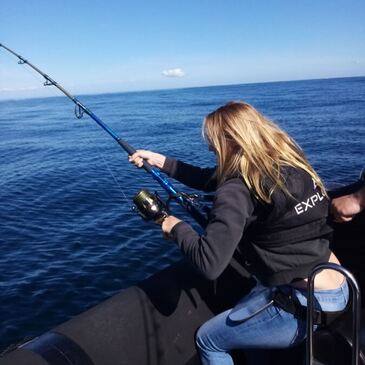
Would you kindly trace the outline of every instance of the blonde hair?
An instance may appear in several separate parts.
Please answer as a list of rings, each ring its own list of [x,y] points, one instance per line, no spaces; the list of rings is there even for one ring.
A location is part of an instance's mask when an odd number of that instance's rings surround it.
[[[301,149],[292,138],[274,123],[266,118],[253,107],[243,102],[230,102],[211,113],[205,118],[203,126],[203,134],[210,147],[215,150],[218,160],[218,166],[216,175],[220,184],[228,177],[239,173],[255,196],[262,201],[268,203],[272,202],[271,196],[275,189],[279,188],[290,197],[282,173],[282,166],[290,166],[302,169],[308,173],[324,195],[327,195],[322,181],[306,159]],[[267,179],[271,182],[269,190],[267,187]]]

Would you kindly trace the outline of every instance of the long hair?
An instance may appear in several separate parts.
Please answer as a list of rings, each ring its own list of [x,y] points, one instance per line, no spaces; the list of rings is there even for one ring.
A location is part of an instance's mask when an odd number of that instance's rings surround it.
[[[282,167],[290,166],[304,170],[308,173],[324,195],[327,195],[322,181],[306,159],[301,149],[292,138],[274,123],[266,118],[253,107],[243,102],[231,102],[210,113],[205,119],[203,125],[203,135],[211,149],[216,152],[218,163],[216,175],[219,183],[221,183],[230,176],[240,174],[249,188],[259,200],[268,203],[272,202],[271,196],[275,189],[280,188],[285,194],[290,195],[282,175]],[[270,183],[268,189],[267,178]]]

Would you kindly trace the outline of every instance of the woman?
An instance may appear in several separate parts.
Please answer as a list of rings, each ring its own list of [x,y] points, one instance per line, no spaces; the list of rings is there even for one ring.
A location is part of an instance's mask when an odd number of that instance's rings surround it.
[[[229,351],[236,349],[253,349],[284,348],[297,344],[305,338],[305,319],[298,309],[306,305],[306,288],[308,274],[315,265],[325,262],[339,263],[329,249],[328,234],[330,230],[326,223],[328,200],[323,184],[295,142],[283,131],[248,104],[241,102],[231,102],[221,107],[206,117],[203,126],[203,133],[211,150],[217,155],[217,169],[201,169],[153,152],[141,150],[129,157],[130,161],[141,168],[143,159],[160,168],[171,176],[191,187],[208,191],[215,190],[215,199],[204,234],[200,235],[188,224],[173,216],[167,217],[162,224],[163,234],[175,240],[185,256],[209,279],[216,279],[228,265],[235,250],[239,249],[248,269],[257,280],[257,286],[233,308],[218,315],[207,322],[198,330],[196,342],[203,364],[233,364]],[[345,308],[348,300],[348,286],[340,273],[326,270],[316,275],[315,286],[316,309],[328,312],[339,312]]]

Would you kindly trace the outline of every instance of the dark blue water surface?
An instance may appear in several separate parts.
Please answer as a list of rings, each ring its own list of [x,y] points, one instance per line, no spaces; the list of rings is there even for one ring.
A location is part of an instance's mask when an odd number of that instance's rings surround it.
[[[72,112],[72,103],[65,97],[0,102],[0,290],[0,349],[23,338],[38,335],[179,259],[180,254],[171,242],[164,241],[157,226],[146,223],[131,210],[132,197],[142,188],[161,191],[148,174],[129,165],[125,154],[116,143],[87,116],[80,120],[75,119]],[[365,164],[365,77],[352,78],[211,87],[145,92],[84,96],[79,99],[120,135],[136,148],[152,149],[200,165],[214,165],[214,156],[209,153],[201,137],[201,126],[204,115],[229,100],[244,100],[252,104],[290,133],[303,148],[309,159],[326,183],[348,183],[356,180],[361,169]],[[175,214],[184,217],[184,213],[176,207]]]

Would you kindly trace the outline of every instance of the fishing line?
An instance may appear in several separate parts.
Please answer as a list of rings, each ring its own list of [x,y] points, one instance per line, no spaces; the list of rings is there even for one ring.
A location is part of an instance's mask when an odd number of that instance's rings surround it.
[[[96,145],[97,151],[96,151],[98,156],[102,159],[104,164],[115,182],[123,196],[122,200],[125,200],[130,206],[130,202],[125,194],[121,184],[112,171],[109,165],[104,156],[101,152],[99,146]],[[24,68],[25,64],[21,64],[21,65],[25,71],[35,79],[38,83],[42,83],[43,81],[39,75],[35,71],[28,69],[30,68],[25,67]],[[53,88],[48,88],[47,92],[53,95],[53,96],[60,97],[60,93],[59,95]],[[92,141],[90,139],[86,137],[89,143]],[[11,55],[7,55],[8,58],[11,59]],[[50,85],[45,85],[48,86]]]
[[[99,158],[101,158],[105,166],[112,177],[123,196],[122,199],[130,205],[130,201],[125,194],[122,186],[118,179],[116,177],[109,165],[109,162],[107,162],[104,155],[101,151],[99,145],[95,144],[96,149],[95,153],[96,152]],[[60,96],[58,93],[57,94],[53,88],[48,88],[50,93],[58,97],[60,97]],[[43,81],[36,75],[31,71],[28,69],[25,69],[32,75],[41,82]],[[90,145],[91,145],[93,141],[86,135],[88,137],[84,137]],[[80,124],[80,125],[85,126],[84,124]]]
[[[108,161],[106,161],[106,159],[104,155],[100,150],[100,146],[99,145],[95,145],[96,149],[96,152],[99,158],[101,158],[106,168],[112,177],[123,196],[122,198],[122,202],[124,200],[129,205],[131,205],[130,200],[129,200],[124,192],[122,185],[113,172],[110,166]],[[92,144],[93,141],[88,137],[85,137],[90,144]]]

